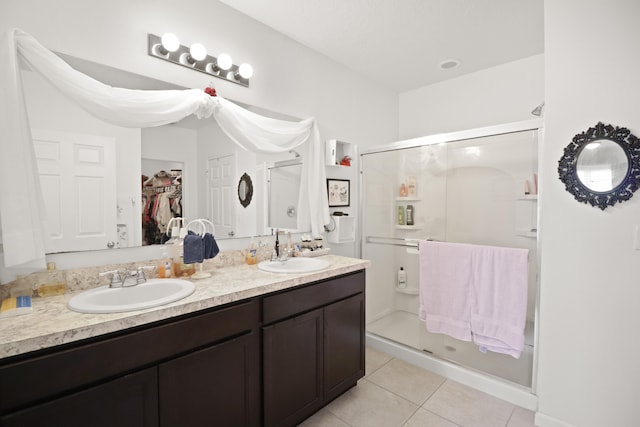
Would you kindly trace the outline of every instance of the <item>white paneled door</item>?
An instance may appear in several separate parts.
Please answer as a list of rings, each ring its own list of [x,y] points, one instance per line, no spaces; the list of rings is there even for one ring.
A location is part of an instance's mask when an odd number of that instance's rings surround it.
[[[49,237],[46,249],[47,253],[86,250],[105,249],[115,247],[117,238],[115,139],[111,137],[45,130],[32,130],[34,148],[37,160],[46,213]]]
[[[223,238],[232,237],[236,234],[235,225],[234,198],[235,154],[218,158],[213,158],[208,160],[208,202],[207,213],[210,220],[214,223],[216,238]]]

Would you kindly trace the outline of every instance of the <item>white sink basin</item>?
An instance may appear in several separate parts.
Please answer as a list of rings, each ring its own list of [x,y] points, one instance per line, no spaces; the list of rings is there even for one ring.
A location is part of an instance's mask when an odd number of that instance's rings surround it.
[[[317,271],[326,269],[331,264],[324,260],[316,258],[294,257],[295,258],[290,258],[285,261],[263,261],[258,264],[258,268],[265,271],[277,273],[304,273]]]
[[[88,290],[76,295],[69,301],[68,306],[71,310],[84,313],[113,313],[140,310],[154,307],[177,301],[191,295],[195,289],[195,285],[190,281],[179,279],[149,279],[144,283],[133,286],[113,288],[104,286]]]

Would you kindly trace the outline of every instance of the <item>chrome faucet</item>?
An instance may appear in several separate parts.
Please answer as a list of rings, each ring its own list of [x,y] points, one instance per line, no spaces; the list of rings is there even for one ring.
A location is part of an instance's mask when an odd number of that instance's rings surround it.
[[[280,246],[279,237],[280,231],[277,229],[275,229],[275,244],[274,249],[272,253],[271,261],[278,261],[282,262],[287,260],[289,256],[289,252],[290,252],[288,248],[283,248]]]
[[[99,273],[100,276],[111,274],[111,278],[109,286],[110,288],[135,286],[147,281],[146,275],[144,270],[156,268],[152,266],[138,266],[137,268],[126,271],[124,274],[118,270],[115,270]]]

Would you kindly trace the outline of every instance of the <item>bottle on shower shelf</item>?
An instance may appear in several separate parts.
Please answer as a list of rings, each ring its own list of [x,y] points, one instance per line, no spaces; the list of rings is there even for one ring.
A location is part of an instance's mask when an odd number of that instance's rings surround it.
[[[400,187],[399,194],[400,197],[407,197],[408,195],[408,189],[404,182],[402,183]]]
[[[397,224],[400,225],[405,225],[405,210],[403,206],[398,206],[398,213]]]
[[[397,287],[400,289],[404,289],[407,287],[406,276],[406,271],[402,268],[404,267],[400,267],[400,269],[398,272],[397,283]]]
[[[406,225],[414,225],[414,210],[413,205],[407,205],[406,210]]]
[[[416,197],[417,195],[416,184],[416,180],[415,176],[409,176],[408,181],[407,187],[408,197]]]

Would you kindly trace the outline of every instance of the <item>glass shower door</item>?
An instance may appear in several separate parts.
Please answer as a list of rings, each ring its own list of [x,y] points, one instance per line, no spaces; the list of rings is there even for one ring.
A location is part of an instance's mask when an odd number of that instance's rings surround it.
[[[362,233],[362,257],[372,261],[367,276],[367,329],[370,333],[466,366],[527,386],[531,385],[533,349],[533,323],[537,286],[536,226],[537,222],[537,195],[531,194],[535,189],[535,172],[537,168],[537,131],[525,131],[400,149],[389,149],[363,154],[361,158],[363,207]],[[418,303],[419,261],[417,243],[420,239],[522,248],[529,249],[530,268],[529,279],[527,346],[520,359],[496,353],[481,353],[474,344],[457,340],[445,335],[429,333],[418,317]],[[407,276],[406,285],[398,286],[398,272],[401,267]],[[407,221],[409,209],[412,221]]]

